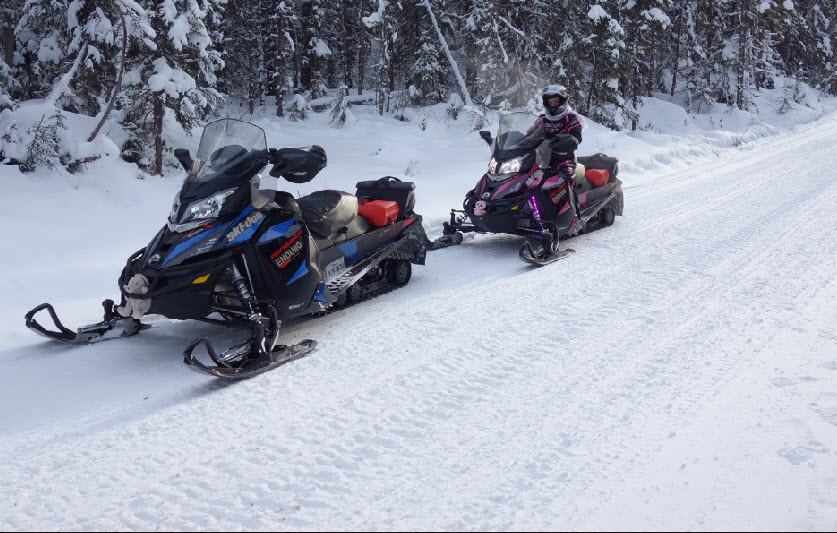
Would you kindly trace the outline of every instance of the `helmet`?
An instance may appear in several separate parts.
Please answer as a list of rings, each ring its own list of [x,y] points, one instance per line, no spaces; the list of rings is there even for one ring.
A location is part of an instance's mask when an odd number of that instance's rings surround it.
[[[544,109],[548,115],[556,116],[564,113],[567,109],[567,103],[569,98],[569,94],[566,88],[560,85],[550,85],[542,91],[542,100]]]

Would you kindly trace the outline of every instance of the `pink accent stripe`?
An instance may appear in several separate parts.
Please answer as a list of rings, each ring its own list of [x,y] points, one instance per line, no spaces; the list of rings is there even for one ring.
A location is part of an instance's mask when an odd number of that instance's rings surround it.
[[[492,197],[492,199],[496,198],[499,194],[508,188],[522,180],[526,178],[526,176],[521,176],[517,178],[512,180],[511,180],[499,187],[495,193]]]

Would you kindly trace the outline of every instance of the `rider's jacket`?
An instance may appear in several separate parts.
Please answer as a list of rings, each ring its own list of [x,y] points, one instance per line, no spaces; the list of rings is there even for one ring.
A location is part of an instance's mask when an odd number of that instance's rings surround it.
[[[542,129],[545,137],[549,138],[557,134],[565,133],[574,136],[579,144],[582,140],[582,126],[581,122],[576,114],[570,112],[565,115],[556,121],[549,120],[545,114],[540,115],[536,121],[534,126],[529,135],[536,134]]]

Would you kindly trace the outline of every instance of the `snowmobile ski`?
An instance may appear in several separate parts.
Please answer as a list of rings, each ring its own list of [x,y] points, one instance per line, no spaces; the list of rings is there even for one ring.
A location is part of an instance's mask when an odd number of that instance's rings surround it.
[[[460,244],[464,241],[464,235],[461,233],[454,233],[449,235],[444,235],[434,240],[427,239],[426,244],[428,251],[436,250]]]
[[[248,353],[250,346],[249,342],[234,347],[219,356],[206,337],[195,340],[184,352],[184,363],[191,369],[200,373],[207,373],[215,377],[229,379],[246,379],[271,370],[307,355],[316,348],[317,342],[308,338],[295,345],[287,346],[277,346],[268,353],[260,353],[251,357]],[[208,353],[215,364],[214,366],[207,366],[195,357],[193,353],[194,349],[201,344],[205,346]],[[235,357],[239,357],[237,361],[227,361]]]
[[[90,344],[101,341],[131,336],[151,327],[131,317],[123,317],[115,312],[113,300],[106,300],[102,302],[104,309],[104,318],[101,322],[77,328],[76,332],[64,327],[51,304],[44,303],[30,310],[25,316],[26,326],[43,337],[66,344]],[[48,330],[37,322],[35,315],[43,310],[47,311],[58,331]]]
[[[538,266],[544,266],[550,264],[566,257],[575,252],[575,249],[556,250],[551,253],[539,253],[534,249],[529,241],[526,241],[519,251],[520,257],[529,263]]]

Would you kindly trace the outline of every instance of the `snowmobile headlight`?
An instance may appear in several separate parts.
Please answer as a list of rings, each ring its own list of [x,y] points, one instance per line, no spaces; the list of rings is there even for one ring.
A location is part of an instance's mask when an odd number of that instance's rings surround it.
[[[514,174],[518,173],[522,165],[523,160],[525,156],[509,160],[501,164],[498,170],[498,174]]]
[[[178,220],[177,213],[180,203],[176,201],[169,219],[169,228],[173,231],[180,233],[192,229],[209,220],[217,218],[220,212],[226,198],[234,193],[236,189],[232,188],[215,194],[211,196],[191,203],[184,211],[182,216]]]
[[[491,174],[496,174],[497,164],[498,163],[496,159],[492,157],[489,163],[488,168],[488,172]]]

